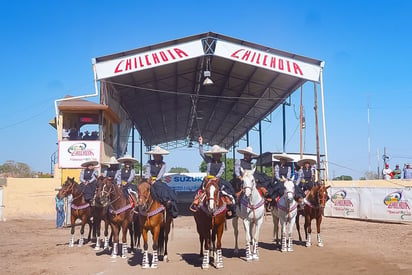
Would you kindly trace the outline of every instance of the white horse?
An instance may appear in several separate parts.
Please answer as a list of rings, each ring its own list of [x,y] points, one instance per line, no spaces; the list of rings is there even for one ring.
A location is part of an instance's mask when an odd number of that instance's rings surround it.
[[[294,200],[295,186],[292,180],[286,180],[284,183],[285,189],[284,193],[277,203],[277,207],[272,208],[272,215],[274,219],[274,224],[279,219],[281,226],[281,234],[282,238],[281,245],[281,251],[284,252],[289,251],[293,251],[292,232],[295,221],[297,215],[298,207],[297,209],[298,203]],[[277,232],[277,225],[275,229]]]
[[[240,200],[240,207],[238,213],[239,217],[243,220],[246,238],[246,261],[259,260],[258,246],[260,230],[264,220],[265,209],[264,206],[264,199],[258,191],[254,177],[254,170],[243,170],[243,189],[244,193]],[[237,220],[233,219],[233,223],[235,235],[235,253],[237,253]]]

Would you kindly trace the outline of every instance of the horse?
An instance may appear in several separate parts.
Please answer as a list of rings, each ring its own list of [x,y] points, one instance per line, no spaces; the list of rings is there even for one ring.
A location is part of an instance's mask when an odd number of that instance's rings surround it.
[[[173,218],[169,210],[166,209],[159,201],[154,199],[151,194],[151,183],[144,181],[138,185],[138,196],[137,203],[139,215],[140,227],[143,238],[143,251],[142,268],[157,268],[158,264],[159,256],[163,256],[163,261],[168,261],[168,253],[167,249],[168,241],[168,236],[170,232]],[[152,249],[153,249],[151,266],[150,266],[148,251],[148,232],[151,232],[153,239]]]
[[[324,212],[325,205],[328,199],[328,194],[327,189],[331,187],[329,186],[326,187],[324,184],[315,184],[306,196],[306,201],[303,213],[304,213],[305,221],[304,226],[306,238],[306,247],[311,247],[311,235],[312,231],[311,226],[311,221],[316,218],[317,236],[317,244],[319,247],[323,247],[323,242],[320,235],[320,226],[322,221],[322,217]],[[297,219],[296,223],[300,240],[301,240],[299,221]]]
[[[238,214],[243,221],[246,235],[246,261],[259,260],[258,246],[260,230],[264,220],[265,210],[265,201],[264,197],[257,188],[254,176],[254,170],[243,170],[243,194],[240,199],[240,204]],[[234,232],[238,233],[237,226],[237,221],[232,223],[234,226]],[[235,234],[235,253],[237,249],[237,234]]]
[[[272,208],[272,215],[274,218],[273,222],[277,227],[277,219],[279,219],[281,226],[281,232],[282,237],[281,246],[281,252],[293,251],[292,230],[295,223],[296,215],[297,217],[298,205],[294,199],[295,187],[293,181],[286,179],[284,183],[285,190],[283,195],[282,195],[277,203],[277,206]]]
[[[104,242],[103,249],[105,250],[109,248],[109,243],[108,230],[109,226],[108,213],[108,200],[102,200],[102,197],[95,195],[95,203],[92,207],[92,212],[94,229],[93,236],[96,237],[96,244],[94,250],[99,250],[101,245],[100,233],[101,229],[101,222],[104,221]],[[104,183],[104,177],[100,176],[97,180],[96,194],[101,190]]]
[[[205,197],[201,205],[199,205],[194,213],[194,217],[199,235],[200,247],[200,256],[203,257],[202,266],[203,270],[209,268],[209,250],[212,248],[215,253],[214,258],[216,268],[223,268],[223,263],[221,245],[221,241],[226,220],[226,214],[227,210],[225,200],[219,191],[218,178],[208,178],[203,192]],[[204,244],[204,251],[203,248],[203,242]]]
[[[110,224],[113,237],[113,247],[111,257],[116,259],[118,252],[119,238],[120,228],[122,231],[122,241],[121,258],[127,258],[127,232],[129,229],[133,237],[132,231],[133,231],[132,225],[134,218],[134,205],[128,201],[128,200],[123,194],[121,188],[114,182],[113,178],[104,178],[101,184],[97,187],[96,196],[96,201],[100,201],[108,205],[108,219]],[[132,244],[132,251],[133,249],[133,240],[131,240]]]
[[[67,177],[66,181],[62,186],[57,195],[58,198],[61,199],[70,195],[73,197],[71,204],[71,237],[69,243],[69,247],[73,247],[74,243],[75,223],[77,219],[81,219],[80,239],[79,237],[78,246],[81,247],[84,243],[84,230],[86,223],[89,225],[88,241],[90,241],[91,237],[92,228],[93,224],[91,220],[92,215],[92,211],[89,203],[85,200],[83,192],[81,191],[78,183],[73,178]]]

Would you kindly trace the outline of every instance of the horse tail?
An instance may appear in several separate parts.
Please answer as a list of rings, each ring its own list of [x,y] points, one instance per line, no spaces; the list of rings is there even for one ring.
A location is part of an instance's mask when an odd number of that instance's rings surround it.
[[[158,243],[158,251],[159,255],[164,255],[164,249],[165,237],[165,233],[164,226],[161,226],[159,234]]]

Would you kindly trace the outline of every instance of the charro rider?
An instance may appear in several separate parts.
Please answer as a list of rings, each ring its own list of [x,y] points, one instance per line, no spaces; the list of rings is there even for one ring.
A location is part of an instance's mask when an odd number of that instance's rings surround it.
[[[96,190],[98,174],[98,170],[94,168],[98,165],[99,161],[87,161],[81,164],[82,169],[80,175],[80,187],[84,195],[85,200],[90,204],[94,206],[94,202],[92,200],[94,196]]]
[[[227,152],[227,150],[217,145],[213,145],[210,151],[204,152],[203,149],[203,139],[200,135],[199,139],[199,152],[201,156],[206,163],[207,167],[207,176],[204,178],[219,178],[219,188],[223,195],[230,198],[226,200],[227,206],[227,218],[231,218],[235,216],[236,207],[234,198],[235,196],[235,191],[230,183],[223,179],[221,177],[225,169],[225,164],[221,160],[222,154]],[[200,203],[202,196],[204,185],[207,179],[204,179],[201,187],[194,199],[193,206],[197,207]],[[191,207],[192,211],[194,209]]]
[[[274,181],[268,188],[267,192],[267,196],[273,200],[278,198],[283,195],[284,189],[284,181],[288,179],[291,179],[291,167],[286,163],[294,161],[294,160],[285,153],[281,153],[283,154],[275,154],[274,153],[273,158],[279,160],[279,164],[275,164],[275,177]]]
[[[138,162],[137,160],[129,155],[124,156],[117,159],[118,162],[123,164],[123,168],[120,171],[120,180],[122,189],[124,196],[128,198],[130,197],[132,199],[135,204],[137,200],[137,185],[133,184],[135,177],[135,171],[133,167],[133,164]],[[132,195],[135,197],[131,197]]]
[[[152,150],[145,153],[153,156],[153,160],[148,160],[146,167],[146,177],[151,183],[151,191],[154,198],[160,202],[170,210],[173,217],[174,218],[178,217],[177,198],[176,194],[165,182],[161,181],[166,171],[166,164],[163,160],[163,156],[170,153],[166,150],[165,150],[158,146],[154,146],[156,147]]]
[[[316,161],[312,159],[306,158],[300,160],[296,163],[302,168],[298,171],[298,178],[296,181],[295,199],[296,199],[300,206],[302,206],[306,203],[306,199],[305,199],[307,192],[311,190],[314,184],[315,180],[315,167]]]
[[[103,166],[107,167],[103,174],[104,177],[113,178],[114,182],[118,185],[120,186],[121,182],[121,175],[120,164],[114,156],[112,156],[108,162],[102,162],[102,166]]]

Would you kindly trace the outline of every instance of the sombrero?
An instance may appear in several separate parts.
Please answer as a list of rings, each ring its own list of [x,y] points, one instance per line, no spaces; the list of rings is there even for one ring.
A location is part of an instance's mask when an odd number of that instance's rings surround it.
[[[168,155],[169,153],[170,152],[166,150],[161,148],[162,147],[156,146],[155,146],[153,150],[147,152],[144,154],[157,155]]]
[[[206,151],[205,154],[221,154],[229,152],[226,149],[222,148],[218,145],[213,145],[210,151]]]
[[[297,162],[298,165],[302,167],[303,165],[304,167],[305,163],[309,163],[310,165],[311,166],[317,163],[316,162],[314,159],[306,158],[304,158],[302,159]]]
[[[110,167],[112,165],[119,165],[120,163],[113,155],[108,162],[102,162],[102,166],[103,165]]]
[[[237,152],[241,154],[249,154],[253,157],[257,157],[259,155],[255,153],[254,154],[252,147],[249,146],[243,149],[238,149]]]
[[[99,162],[97,161],[85,161],[87,162],[83,162],[81,165],[81,167],[88,167],[89,165],[96,166],[97,166]]]
[[[129,162],[134,163],[138,163],[138,161],[134,158],[129,155],[126,155],[122,157],[117,159],[118,162],[122,163]]]
[[[290,157],[285,153],[281,153],[283,154],[274,154],[273,157],[274,158],[278,160],[282,160],[283,159],[287,161],[288,162],[292,162],[293,160],[294,159]]]

